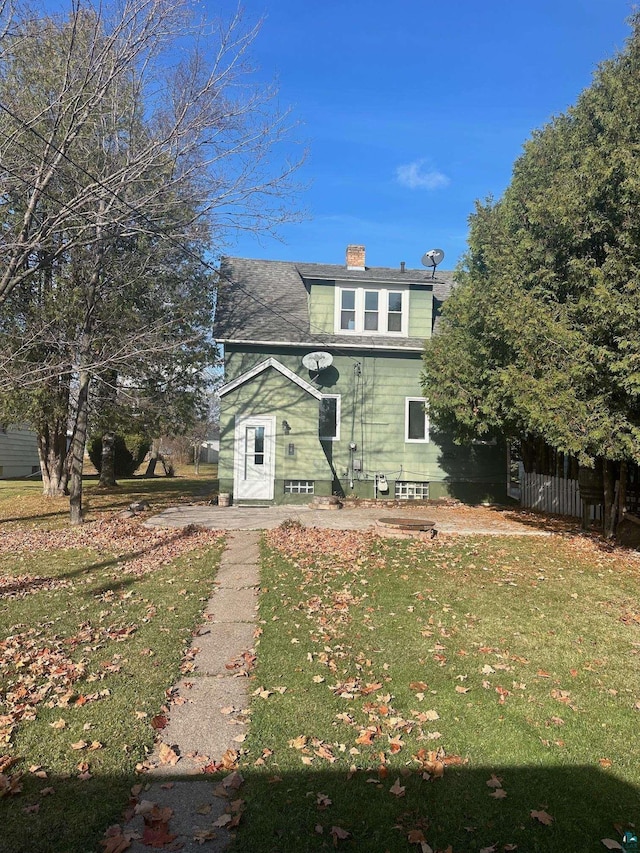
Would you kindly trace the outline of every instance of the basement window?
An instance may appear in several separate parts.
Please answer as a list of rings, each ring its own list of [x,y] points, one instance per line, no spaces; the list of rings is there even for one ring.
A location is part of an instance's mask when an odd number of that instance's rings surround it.
[[[302,480],[284,480],[284,494],[307,494],[314,495],[314,481]]]
[[[395,486],[395,500],[427,500],[429,497],[429,481],[396,481]]]

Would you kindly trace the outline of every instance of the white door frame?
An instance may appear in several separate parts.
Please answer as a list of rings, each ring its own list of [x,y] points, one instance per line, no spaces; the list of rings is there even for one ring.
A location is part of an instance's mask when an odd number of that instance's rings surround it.
[[[276,415],[257,415],[251,416],[236,417],[235,421],[234,442],[234,500],[273,500],[274,496],[275,463],[276,453]],[[246,444],[248,435],[247,428],[264,428],[264,437],[263,456],[259,468],[254,464],[249,464],[251,455],[255,453],[255,448],[251,448],[249,453]]]

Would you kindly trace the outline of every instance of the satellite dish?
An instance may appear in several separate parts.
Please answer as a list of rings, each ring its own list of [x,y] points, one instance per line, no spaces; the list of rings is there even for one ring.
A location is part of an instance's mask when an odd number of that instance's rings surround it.
[[[436,248],[428,251],[423,255],[421,261],[424,266],[432,267],[432,279],[435,275],[436,266],[444,259],[445,254],[443,250],[439,248]]]
[[[329,352],[321,351],[315,351],[305,355],[302,359],[302,363],[310,372],[318,372],[330,366],[333,361],[333,357]]]

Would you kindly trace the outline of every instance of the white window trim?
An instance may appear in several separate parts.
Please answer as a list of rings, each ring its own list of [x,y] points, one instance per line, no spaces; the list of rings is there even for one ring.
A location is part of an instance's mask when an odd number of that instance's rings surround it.
[[[341,409],[341,394],[322,394],[322,399],[327,398],[336,399],[336,436],[325,436],[319,435],[319,439],[323,441],[340,441]]]
[[[429,442],[429,420],[427,410],[427,402],[425,398],[421,397],[405,397],[405,418],[404,437],[405,443],[414,443],[425,444]],[[416,439],[409,438],[409,404],[412,402],[420,402],[424,404],[425,408],[424,417],[425,417],[424,430],[424,438]]]
[[[335,334],[349,336],[379,336],[403,338],[408,337],[410,291],[408,287],[399,285],[384,287],[376,287],[369,284],[365,286],[337,286],[336,290],[334,324]],[[364,330],[365,298],[365,292],[377,292],[379,296],[378,307],[378,330]],[[341,329],[342,296],[343,291],[355,291],[355,329]],[[401,331],[386,331],[388,324],[388,317],[389,293],[402,293]]]

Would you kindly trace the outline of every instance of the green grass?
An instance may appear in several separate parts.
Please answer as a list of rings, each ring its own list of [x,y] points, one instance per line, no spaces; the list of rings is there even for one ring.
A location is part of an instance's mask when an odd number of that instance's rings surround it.
[[[182,656],[200,620],[218,565],[223,540],[215,535],[190,531],[146,531],[135,522],[116,521],[103,503],[97,522],[72,531],[64,530],[64,519],[39,508],[43,500],[28,487],[2,483],[0,487],[0,754],[18,761],[4,770],[4,780],[20,777],[21,793],[0,797],[1,851],[8,853],[75,853],[100,850],[99,841],[108,825],[121,820],[132,785],[145,779],[135,772],[153,745],[154,733],[150,721],[165,703],[165,691],[179,678]],[[126,505],[138,494],[154,504],[190,493],[183,480],[136,481],[121,486],[117,500]],[[80,741],[102,745],[98,748],[72,749]],[[26,514],[23,521],[6,521],[16,517],[16,506]],[[86,761],[90,778],[81,777]]]
[[[297,530],[295,526],[268,534],[264,560],[262,620],[255,685],[275,692],[254,698],[245,774],[248,809],[234,849],[256,853],[334,849],[333,826],[351,834],[334,842],[347,851],[405,851],[421,849],[409,843],[410,831],[421,832],[434,851],[508,850],[557,852],[602,850],[601,838],[621,838],[614,824],[640,823],[640,765],[636,743],[640,711],[640,607],[637,602],[640,561],[635,553],[602,549],[589,540],[568,537],[447,539],[429,544],[368,539],[361,534]],[[427,780],[421,777],[428,751],[444,749],[443,778]],[[495,798],[486,783],[496,774],[507,797]],[[553,823],[545,826],[530,816],[533,810],[551,814]],[[365,728],[372,727],[372,744],[357,743]],[[304,747],[289,744],[301,736],[308,738]],[[326,795],[332,803],[323,808],[318,793]],[[397,778],[404,796],[391,792]],[[400,736],[398,752],[389,738]]]
[[[83,511],[85,520],[90,521],[103,514],[126,509],[132,501],[147,500],[155,511],[184,502],[205,501],[213,494],[218,494],[217,465],[201,464],[199,476],[194,475],[193,466],[179,466],[175,477],[158,476],[148,479],[140,475],[127,479],[118,479],[118,486],[111,488],[99,488],[97,475],[90,474],[83,479]],[[7,524],[14,522],[47,528],[64,526],[68,523],[69,497],[50,498],[42,496],[42,484],[40,480],[21,480],[0,480],[0,523]]]

